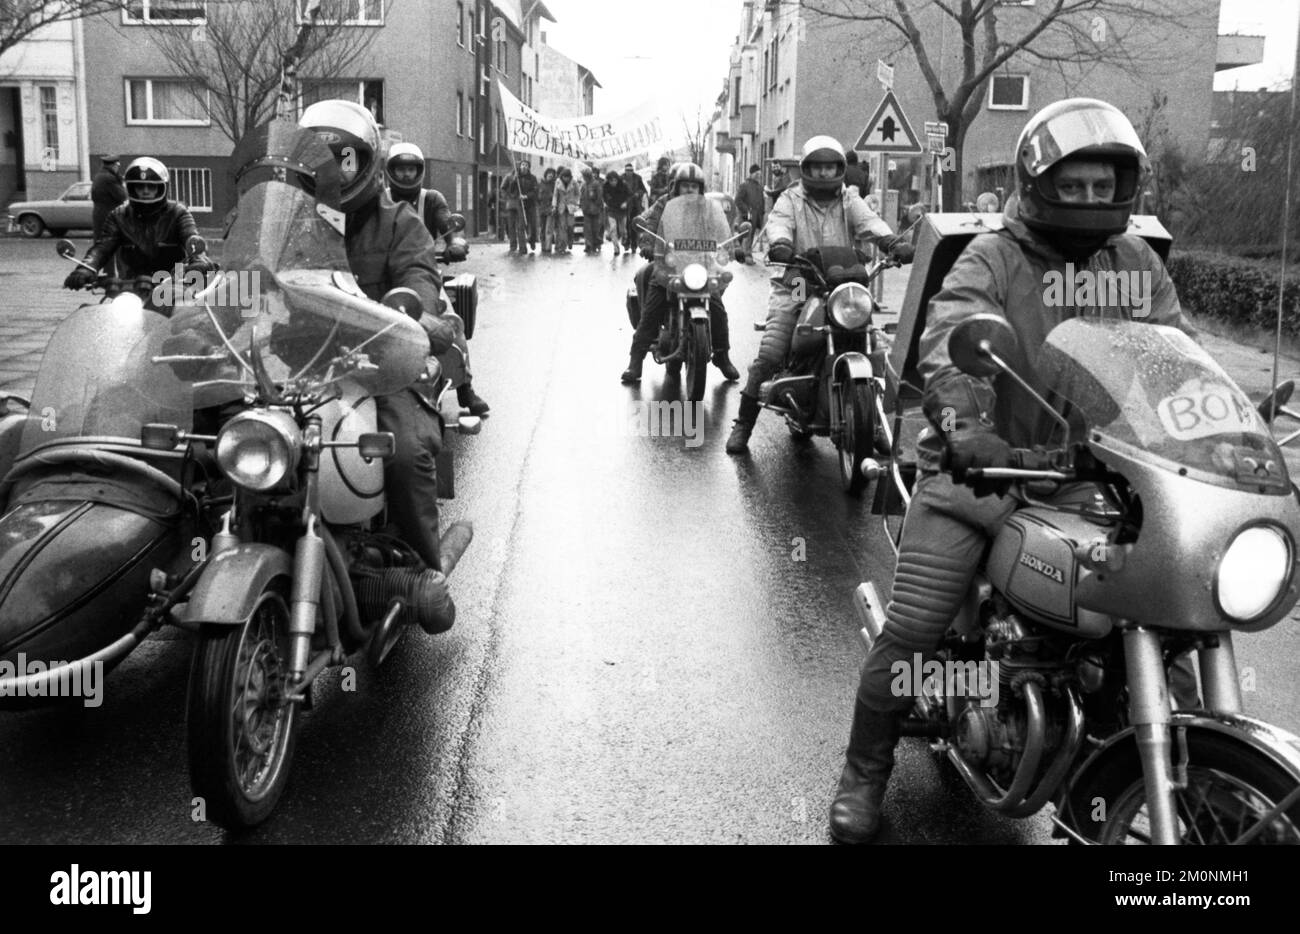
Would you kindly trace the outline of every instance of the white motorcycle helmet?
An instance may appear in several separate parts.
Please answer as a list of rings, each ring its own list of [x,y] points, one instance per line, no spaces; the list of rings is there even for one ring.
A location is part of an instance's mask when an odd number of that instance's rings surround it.
[[[836,197],[842,192],[847,166],[847,162],[844,150],[840,143],[831,136],[819,135],[810,138],[803,146],[800,162],[801,182],[805,193],[817,200],[826,201]],[[814,178],[810,175],[810,166],[814,163],[832,163],[838,167],[834,177],[824,179]]]
[[[123,183],[133,210],[140,215],[148,215],[156,213],[165,205],[169,184],[169,171],[158,159],[150,157],[141,157],[132,161],[123,176]],[[144,186],[152,186],[155,190],[150,194],[145,193]]]
[[[426,167],[424,155],[419,147],[409,142],[399,142],[392,146],[385,164],[388,181],[392,188],[402,192],[418,192],[422,186]],[[406,166],[417,168],[417,173],[412,181],[400,182],[394,173],[395,169]]]
[[[304,111],[299,121],[300,126],[314,131],[329,146],[340,166],[342,186],[341,209],[346,213],[353,212],[374,198],[382,188],[383,175],[379,161],[380,139],[379,129],[369,110],[354,102],[336,99],[315,103]]]

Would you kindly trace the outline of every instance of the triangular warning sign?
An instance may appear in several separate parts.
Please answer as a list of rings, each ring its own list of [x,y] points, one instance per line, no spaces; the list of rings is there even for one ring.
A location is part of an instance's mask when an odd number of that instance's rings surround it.
[[[924,150],[892,92],[888,90],[853,148],[857,151],[893,153],[898,154],[921,154]]]

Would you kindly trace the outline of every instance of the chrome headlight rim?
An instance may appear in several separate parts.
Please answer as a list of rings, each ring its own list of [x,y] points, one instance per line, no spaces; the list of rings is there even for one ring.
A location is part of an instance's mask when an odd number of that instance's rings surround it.
[[[229,420],[218,433],[215,454],[219,468],[237,486],[255,492],[267,492],[283,485],[295,472],[303,445],[302,433],[293,416],[286,412],[267,409],[255,409],[240,413]],[[266,450],[266,468],[256,473],[245,466],[245,461],[256,456],[258,443]]]
[[[1295,571],[1296,547],[1288,530],[1273,521],[1254,521],[1240,527],[1230,536],[1213,572],[1213,597],[1216,609],[1223,618],[1235,625],[1250,625],[1275,613],[1290,591]],[[1245,581],[1241,580],[1242,569],[1258,568],[1262,559],[1258,555],[1258,547],[1243,543],[1243,538],[1254,533],[1266,533],[1272,537],[1271,541],[1281,546],[1280,564],[1276,576],[1276,587],[1263,603],[1257,597],[1252,601],[1250,594],[1258,594],[1260,574],[1248,575]],[[1245,557],[1234,556],[1233,551],[1240,543],[1247,553]],[[1234,576],[1225,581],[1225,568]],[[1253,612],[1246,612],[1257,607]]]
[[[847,330],[858,330],[869,324],[875,305],[866,286],[859,283],[849,282],[837,286],[829,295],[826,302],[827,311],[836,324]]]
[[[691,291],[701,291],[707,288],[709,279],[708,271],[704,265],[699,263],[689,263],[682,271],[681,276],[684,286]]]

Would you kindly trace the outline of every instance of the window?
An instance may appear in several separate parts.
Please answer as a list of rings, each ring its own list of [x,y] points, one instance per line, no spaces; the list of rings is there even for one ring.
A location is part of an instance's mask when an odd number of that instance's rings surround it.
[[[91,183],[87,182],[80,182],[70,186],[62,197],[62,200],[77,201],[91,200]]]
[[[43,143],[43,149],[42,158],[55,160],[59,159],[58,108],[55,86],[40,86],[40,110],[42,123]]]
[[[475,128],[477,125],[477,101],[471,97],[468,101],[469,110],[466,122],[470,138],[474,138]],[[479,136],[483,135],[479,126]]]
[[[205,126],[210,124],[207,103],[207,89],[196,82],[182,79],[147,78],[129,78],[125,80],[127,125],[159,124]]]
[[[734,87],[732,95],[732,99],[731,116],[739,116],[740,110],[741,80],[741,76],[737,75],[734,80]]]
[[[367,108],[378,123],[382,125],[384,121],[384,88],[382,79],[305,79],[300,82],[299,113],[312,104],[323,100],[340,99],[356,102]]]
[[[464,47],[466,42],[465,29],[466,25],[464,4],[463,0],[458,0],[456,7],[456,41],[459,46]]]
[[[186,205],[192,213],[205,213],[212,211],[212,195],[211,170],[207,168],[181,167],[168,167],[170,175],[170,197]]]
[[[463,93],[458,91],[456,95],[457,102],[456,109],[456,131],[458,136],[465,136],[465,123],[464,119],[465,109],[465,97]]]
[[[1028,110],[1029,82],[1027,75],[994,75],[990,83],[989,109]]]
[[[495,42],[496,48],[496,63],[498,70],[504,74],[508,75],[508,43],[503,30],[502,37]]]
[[[384,25],[384,0],[320,0],[316,22],[321,24],[366,25]],[[297,0],[297,21],[299,26],[308,20],[307,9],[313,0]]]
[[[156,24],[196,25],[206,22],[206,3],[193,0],[135,0],[129,0],[122,12],[122,22],[127,25]]]

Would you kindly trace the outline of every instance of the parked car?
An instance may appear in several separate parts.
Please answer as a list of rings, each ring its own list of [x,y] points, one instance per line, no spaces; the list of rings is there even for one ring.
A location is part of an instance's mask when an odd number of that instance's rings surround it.
[[[58,199],[37,201],[15,202],[8,206],[8,231],[20,230],[24,236],[32,238],[39,237],[47,228],[54,237],[61,237],[70,229],[93,230],[93,203],[91,199],[91,181],[73,183]]]

